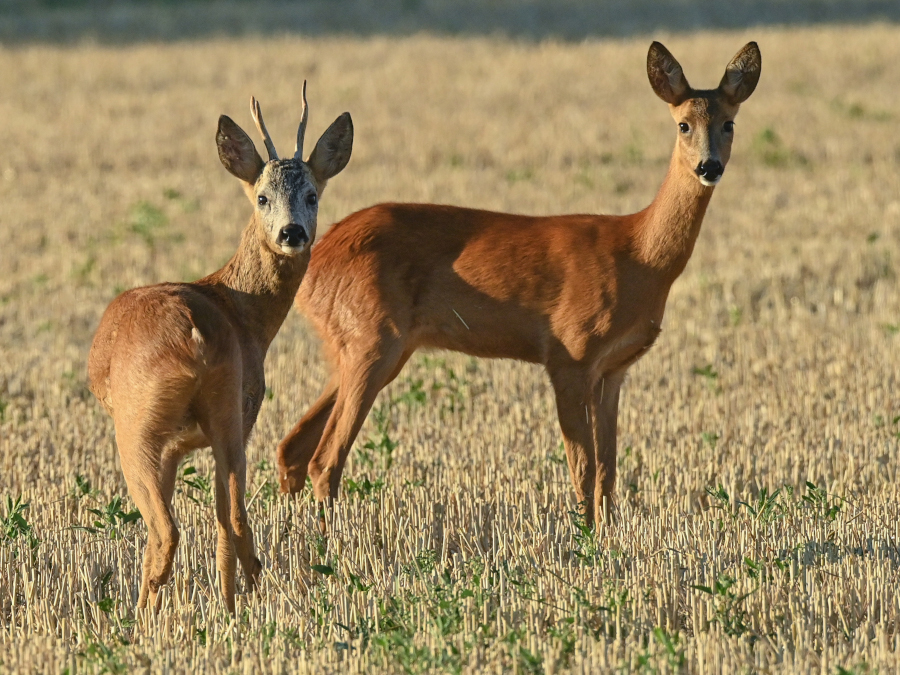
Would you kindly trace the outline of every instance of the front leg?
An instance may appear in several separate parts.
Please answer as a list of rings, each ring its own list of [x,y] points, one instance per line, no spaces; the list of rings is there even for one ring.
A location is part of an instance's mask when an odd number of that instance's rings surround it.
[[[596,456],[596,486],[594,510],[597,519],[608,523],[613,515],[615,504],[614,494],[616,473],[617,445],[617,418],[620,388],[624,380],[625,370],[605,374],[593,387],[591,406],[592,431]]]
[[[594,441],[589,380],[584,369],[573,364],[562,367],[548,368],[555,394],[559,421],[564,441],[571,478],[586,525],[592,526],[594,521],[594,507],[597,470]]]

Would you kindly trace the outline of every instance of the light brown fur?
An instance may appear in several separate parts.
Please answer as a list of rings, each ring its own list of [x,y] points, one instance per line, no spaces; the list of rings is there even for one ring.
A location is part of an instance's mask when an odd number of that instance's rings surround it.
[[[190,451],[211,445],[214,455],[218,542],[217,559],[223,596],[229,611],[235,613],[235,566],[239,559],[249,586],[255,586],[261,569],[244,505],[246,464],[245,448],[265,393],[263,365],[267,349],[285,318],[308,265],[316,223],[315,204],[328,179],[342,169],[349,157],[353,134],[349,116],[345,113],[326,131],[307,163],[298,159],[263,162],[249,138],[228,117],[220,118],[217,141],[224,166],[240,179],[255,208],[236,254],[223,268],[194,283],[166,283],[125,291],[108,306],[95,336],[89,358],[90,388],[113,418],[122,467],[131,494],[149,529],[138,607],[158,606],[158,590],[169,579],[180,535],[171,508],[178,462]],[[292,239],[302,230],[307,241],[295,247]],[[261,113],[254,100],[254,114],[262,131]],[[266,206],[257,203],[261,194],[272,196]]]
[[[545,365],[553,386],[572,479],[587,522],[592,523],[612,506],[616,464],[616,421],[620,388],[627,368],[649,350],[659,333],[669,289],[689,260],[715,183],[729,158],[732,134],[725,129],[758,82],[761,60],[755,42],[747,45],[733,58],[717,90],[691,90],[676,60],[656,42],[648,54],[648,74],[655,92],[666,101],[680,129],[669,171],[652,205],[629,216],[583,215],[532,217],[433,205],[383,204],[355,213],[333,227],[314,250],[306,280],[297,297],[298,307],[313,321],[337,370],[320,398],[279,445],[277,456],[283,492],[301,491],[308,471],[318,500],[336,499],[347,454],[378,392],[396,376],[417,348],[445,348],[483,357],[512,358]]]

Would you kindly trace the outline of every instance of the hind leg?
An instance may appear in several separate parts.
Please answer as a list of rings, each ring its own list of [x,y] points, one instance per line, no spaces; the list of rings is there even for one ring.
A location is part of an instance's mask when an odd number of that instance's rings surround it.
[[[216,492],[217,518],[220,528],[220,548],[222,543],[221,534],[223,520],[228,520],[232,542],[249,588],[256,589],[262,566],[257,556],[252,532],[248,519],[245,503],[246,483],[246,460],[243,445],[238,438],[213,445],[213,449],[216,459]],[[232,600],[229,609],[234,614],[233,600],[234,568],[232,564],[231,571]]]
[[[308,465],[320,441],[329,417],[334,407],[338,391],[338,375],[333,374],[319,398],[289,433],[279,444],[277,450],[277,461],[281,492],[293,494],[302,491],[305,486]]]
[[[175,481],[178,459],[177,455],[166,453],[163,445],[149,433],[143,441],[140,435],[116,432],[122,467],[130,493],[148,528],[148,540],[144,555],[141,587],[138,603],[139,608],[146,607],[148,603],[155,608],[159,607],[159,590],[170,578],[180,536],[173,516],[171,502]]]
[[[252,531],[249,525],[245,503],[246,481],[246,462],[240,389],[238,378],[224,377],[219,388],[208,392],[197,404],[199,424],[211,444],[215,462],[215,489],[217,532],[217,565],[220,575],[220,591],[230,614],[235,614],[235,584],[237,561],[241,563],[248,585],[252,588],[256,586],[262,566],[256,554]]]
[[[256,587],[262,566],[256,555],[252,532],[248,522],[244,499],[246,462],[231,456],[232,448],[225,444],[216,454],[216,510],[218,537],[217,552],[217,565],[220,575],[220,590],[229,613],[235,614],[236,561],[240,560],[247,583],[251,589]]]
[[[235,581],[237,562],[230,516],[231,507],[229,489],[227,482],[227,476],[220,470],[217,461],[215,484],[216,517],[217,521],[217,544],[216,563],[220,579],[220,591],[229,614],[235,615]]]
[[[281,478],[281,492],[286,493],[295,493],[303,489],[311,459],[320,442],[338,396],[339,386],[339,375],[333,374],[320,397],[301,420],[279,445],[278,450],[279,473]],[[393,381],[400,372],[414,350],[408,350],[400,359],[382,387]]]
[[[309,474],[312,479],[316,498],[320,503],[337,499],[342,472],[353,443],[379,391],[399,373],[412,351],[404,351],[404,345],[398,338],[392,340],[382,340],[358,358],[354,359],[345,356],[342,361],[340,384],[333,409],[326,425],[319,445],[309,464]],[[320,523],[324,527],[324,515]]]

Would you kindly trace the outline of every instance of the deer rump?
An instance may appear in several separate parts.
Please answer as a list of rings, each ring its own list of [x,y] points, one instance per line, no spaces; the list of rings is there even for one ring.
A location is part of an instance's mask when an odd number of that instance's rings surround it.
[[[224,311],[215,289],[194,284],[165,283],[130,290],[117,297],[103,316],[98,332],[104,339],[95,344],[89,370],[90,388],[111,415],[118,406],[118,399],[129,398],[125,405],[134,406],[142,403],[149,409],[142,411],[149,432],[174,439],[169,448],[181,454],[211,445],[201,429],[206,423],[205,406],[199,398],[205,390],[220,391],[238,378],[243,396],[243,429],[252,429],[261,403],[264,386],[245,376],[255,372],[255,367],[246,368],[238,336],[233,327],[234,318]],[[155,391],[157,395],[147,396],[148,389]]]

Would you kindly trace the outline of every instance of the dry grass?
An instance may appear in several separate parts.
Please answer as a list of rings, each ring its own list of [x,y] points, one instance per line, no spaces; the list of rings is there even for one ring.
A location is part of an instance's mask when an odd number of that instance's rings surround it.
[[[748,39],[758,39],[765,59],[761,85],[740,114],[732,163],[712,203],[692,261],[672,292],[663,334],[652,352],[630,371],[620,411],[620,523],[593,536],[579,531],[548,384],[540,370],[516,363],[477,361],[453,354],[419,355],[380,400],[357,444],[327,542],[318,537],[311,495],[292,501],[275,494],[274,445],[318,394],[326,374],[315,340],[300,317],[289,317],[266,363],[270,392],[249,448],[251,517],[265,566],[261,594],[239,596],[239,622],[231,624],[215,589],[209,453],[189,458],[175,499],[183,540],[161,614],[134,616],[144,525],[124,518],[132,507],[118,469],[111,423],[85,389],[85,355],[102,310],[118,290],[139,284],[198,277],[227,260],[250,211],[235,181],[218,165],[213,139],[217,115],[225,111],[250,130],[249,94],[259,96],[277,145],[289,143],[296,125],[300,81],[310,78],[311,137],[346,108],[354,115],[357,142],[351,164],[331,185],[321,205],[321,225],[378,200],[427,200],[530,213],[634,211],[653,198],[671,151],[675,128],[647,83],[643,67],[649,37],[579,44],[521,44],[483,38],[239,39],[131,47],[10,47],[0,50],[0,241],[0,519],[0,669],[13,672],[221,671],[494,671],[791,672],[894,672],[900,665],[898,438],[900,434],[900,292],[900,143],[897,139],[900,28],[868,26],[662,36],[697,85],[716,83],[727,60]],[[19,519],[8,517],[7,497],[30,504]]]

